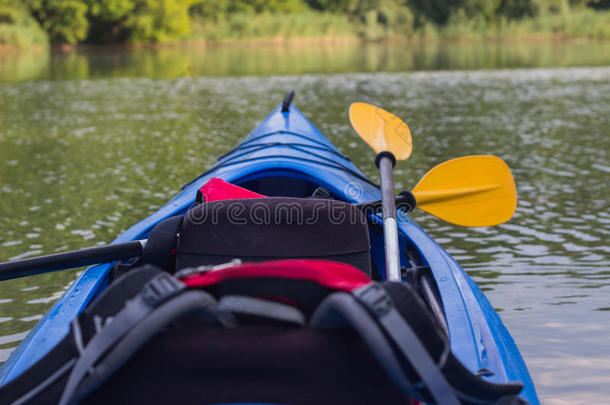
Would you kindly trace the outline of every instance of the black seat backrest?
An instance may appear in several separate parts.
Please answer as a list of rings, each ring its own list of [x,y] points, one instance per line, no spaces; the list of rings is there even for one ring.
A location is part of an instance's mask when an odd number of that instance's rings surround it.
[[[430,369],[420,362],[428,356],[435,363],[462,405],[525,404],[517,396],[523,387],[520,383],[492,384],[469,370],[447,349],[449,344],[425,304],[408,285],[396,282],[372,283],[358,271],[337,263],[328,268],[321,262],[280,261],[256,265],[252,264],[217,270],[215,274],[202,274],[179,281],[154,266],[143,266],[128,273],[98,296],[72,324],[69,334],[50,352],[24,373],[0,388],[1,403],[56,404],[61,396],[65,403],[107,403],[113,398],[124,404],[144,399],[148,403],[190,403],[194,397],[201,403],[265,402],[300,404],[319,403],[382,404],[403,404],[409,402],[406,395],[430,403],[433,384],[420,384],[430,377]],[[390,344],[400,329],[412,330],[416,340],[403,347]],[[278,297],[299,299],[290,304],[275,301]],[[315,307],[312,314],[304,307],[307,302]],[[342,280],[328,277],[331,271]],[[275,284],[269,296],[268,283]]]
[[[183,218],[176,249],[176,270],[188,267],[224,263],[236,258],[246,261],[262,261],[286,258],[306,258],[338,261],[350,264],[371,275],[370,246],[367,222],[360,210],[345,202],[334,200],[270,197],[268,198],[214,201],[200,204],[192,208]]]

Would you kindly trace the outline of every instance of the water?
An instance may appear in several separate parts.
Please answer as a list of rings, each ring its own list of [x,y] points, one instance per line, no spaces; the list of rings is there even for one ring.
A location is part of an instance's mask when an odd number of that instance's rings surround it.
[[[397,166],[397,188],[411,188],[429,168],[447,159],[470,154],[493,153],[505,159],[515,174],[519,195],[517,214],[509,223],[495,228],[469,229],[448,225],[425,214],[415,214],[418,221],[457,259],[482,288],[517,341],[545,403],[604,402],[610,394],[610,298],[610,248],[605,240],[610,233],[610,213],[608,208],[610,71],[610,56],[597,54],[599,45],[534,45],[540,49],[560,47],[565,63],[528,52],[528,44],[519,63],[501,56],[514,51],[495,49],[494,65],[472,55],[494,53],[493,49],[474,50],[455,63],[456,53],[445,54],[446,64],[408,65],[413,52],[400,53],[386,44],[364,48],[361,63],[350,63],[357,54],[352,48],[350,57],[316,59],[323,50],[262,48],[248,50],[242,61],[253,60],[251,67],[221,62],[240,58],[233,48],[205,49],[200,59],[194,59],[195,50],[181,53],[170,49],[59,55],[50,56],[36,74],[13,74],[6,67],[18,60],[0,60],[0,158],[0,260],[57,252],[110,242],[118,233],[150,214],[248,132],[280,101],[286,90],[296,89],[296,105],[371,178],[377,179],[370,151],[349,128],[347,113],[349,103],[360,100],[381,104],[406,120],[415,136],[413,157]],[[0,283],[0,362],[4,359],[74,279],[79,269]],[[393,64],[381,63],[368,69],[364,64],[391,53]],[[217,62],[205,59],[217,51]],[[283,76],[267,76],[275,70]],[[580,59],[585,67],[574,67]]]
[[[291,74],[365,72],[397,72],[427,70],[453,70],[556,67],[607,66],[610,62],[610,41],[546,41],[523,40],[511,42],[453,42],[375,43],[363,45],[350,42],[324,45],[317,43],[299,43],[281,46],[273,45],[214,46],[126,50],[118,48],[90,48],[85,52],[72,52],[50,56],[44,53],[27,53],[0,58],[0,81],[49,80],[69,80],[120,77],[146,77],[158,79],[173,79],[184,75],[205,76],[284,75]]]

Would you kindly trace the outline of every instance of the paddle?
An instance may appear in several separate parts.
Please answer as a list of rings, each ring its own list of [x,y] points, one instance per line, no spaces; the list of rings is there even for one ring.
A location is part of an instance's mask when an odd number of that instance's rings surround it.
[[[381,108],[365,103],[353,103],[349,110],[349,115],[352,126],[363,140],[369,144],[377,153],[375,162],[380,172],[385,249],[386,279],[397,281],[401,280],[397,225],[395,215],[396,211],[392,170],[397,160],[406,160],[412,152],[412,141],[409,128],[402,120],[393,114]]]
[[[12,262],[0,263],[0,281],[61,270],[131,258],[142,255],[146,240],[138,240],[127,242],[100,247],[92,247],[70,252],[66,252],[32,258]]]
[[[515,212],[517,201],[516,187],[510,170],[504,161],[497,157],[485,155],[476,155],[457,158],[441,163],[426,173],[412,191],[402,191],[396,199],[397,204],[407,207],[409,212],[416,207],[450,223],[463,226],[474,227],[491,226],[500,224],[510,219]],[[379,207],[379,201],[356,204],[359,208],[365,211]]]
[[[411,210],[415,207],[419,208],[448,222],[464,226],[489,226],[503,223],[512,217],[516,207],[516,188],[508,166],[499,158],[492,156],[468,156],[447,161],[433,168],[425,175],[411,192],[403,191],[394,201],[392,189],[391,211],[395,212],[395,201]],[[61,270],[141,256],[147,240],[121,243],[102,247],[93,247],[71,252],[66,252],[0,264],[0,281]],[[379,201],[373,201],[355,205],[364,211],[379,208]]]

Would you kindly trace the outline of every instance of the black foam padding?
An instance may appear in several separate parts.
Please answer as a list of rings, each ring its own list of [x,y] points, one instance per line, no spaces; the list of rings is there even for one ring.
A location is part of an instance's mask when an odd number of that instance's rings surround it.
[[[206,264],[222,263],[234,258],[238,258],[249,261],[257,261],[292,258],[303,258],[337,260],[353,265],[370,275],[371,271],[370,254],[370,243],[366,218],[356,207],[341,201],[331,200],[277,197],[255,199],[225,200],[200,204],[194,207],[184,216],[177,245],[176,269]]]

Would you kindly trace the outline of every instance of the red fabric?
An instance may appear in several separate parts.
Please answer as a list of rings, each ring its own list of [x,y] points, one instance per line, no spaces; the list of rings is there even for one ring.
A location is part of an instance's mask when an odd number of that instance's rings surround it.
[[[372,282],[366,274],[354,267],[344,263],[330,261],[305,259],[299,260],[290,259],[257,263],[246,263],[239,265],[189,276],[182,281],[190,288],[205,288],[229,279],[248,278],[282,278],[312,281],[331,289],[341,291],[351,291]]]
[[[208,202],[221,200],[242,199],[261,198],[265,196],[227,182],[219,178],[212,178],[202,186],[199,190],[203,197],[203,201]]]

